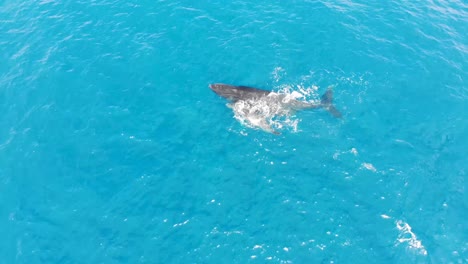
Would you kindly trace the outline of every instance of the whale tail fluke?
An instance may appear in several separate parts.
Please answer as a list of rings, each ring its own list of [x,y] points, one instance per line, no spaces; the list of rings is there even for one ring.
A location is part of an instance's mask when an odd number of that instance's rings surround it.
[[[329,87],[327,91],[322,95],[321,100],[321,106],[327,110],[329,112],[335,117],[337,118],[341,118],[342,116],[341,112],[333,105],[333,91],[331,87]]]

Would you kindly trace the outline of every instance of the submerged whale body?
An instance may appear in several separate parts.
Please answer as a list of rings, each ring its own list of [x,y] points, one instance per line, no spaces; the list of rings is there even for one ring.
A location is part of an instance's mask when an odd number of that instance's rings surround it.
[[[253,102],[253,107],[256,102],[262,102],[272,107],[273,111],[268,111],[268,114],[262,113],[252,107],[244,114],[251,117],[256,117],[249,120],[259,120],[254,122],[251,121],[252,125],[259,127],[268,132],[279,134],[279,133],[272,129],[267,119],[275,115],[285,115],[289,112],[299,110],[321,108],[325,109],[335,117],[340,118],[342,117],[341,113],[337,110],[333,104],[333,92],[330,88],[323,94],[319,103],[303,101],[288,97],[288,95],[266,90],[245,86],[236,86],[218,83],[209,85],[210,89],[220,96],[229,100],[234,103],[241,101],[244,102]]]

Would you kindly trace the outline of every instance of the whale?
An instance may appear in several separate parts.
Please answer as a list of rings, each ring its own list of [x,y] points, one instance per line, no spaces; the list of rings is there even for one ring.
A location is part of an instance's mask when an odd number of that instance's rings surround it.
[[[333,105],[333,91],[330,86],[325,93],[321,97],[319,102],[311,102],[299,100],[296,99],[287,94],[246,86],[238,86],[220,83],[209,84],[209,88],[215,93],[233,103],[241,101],[256,102],[261,101],[274,106],[282,110],[280,114],[286,114],[295,111],[309,109],[324,109],[330,113],[333,116],[340,119],[342,116],[341,112]],[[257,118],[262,121],[260,121],[254,125],[259,127],[268,132],[279,134],[278,132],[271,128],[266,119]]]

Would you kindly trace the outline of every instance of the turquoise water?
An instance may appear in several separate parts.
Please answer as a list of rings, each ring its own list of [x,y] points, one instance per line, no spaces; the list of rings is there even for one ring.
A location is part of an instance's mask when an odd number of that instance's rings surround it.
[[[468,5],[462,1],[271,1],[126,1],[0,0],[0,234],[0,263],[468,263],[468,203],[466,177],[468,166]],[[252,86],[277,91],[285,87],[295,91],[312,87],[316,99],[330,85],[334,87],[336,107],[344,114],[340,120],[320,110],[301,111],[290,117],[298,128],[285,126],[279,136],[240,124],[224,99],[211,92],[207,85],[217,82]]]

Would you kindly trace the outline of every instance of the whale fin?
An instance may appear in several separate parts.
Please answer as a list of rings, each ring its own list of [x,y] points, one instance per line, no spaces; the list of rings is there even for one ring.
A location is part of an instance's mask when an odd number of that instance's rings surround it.
[[[322,95],[321,100],[321,106],[331,113],[334,117],[339,118],[343,117],[342,116],[342,115],[338,109],[333,105],[333,92],[332,87],[329,87],[327,91]]]

